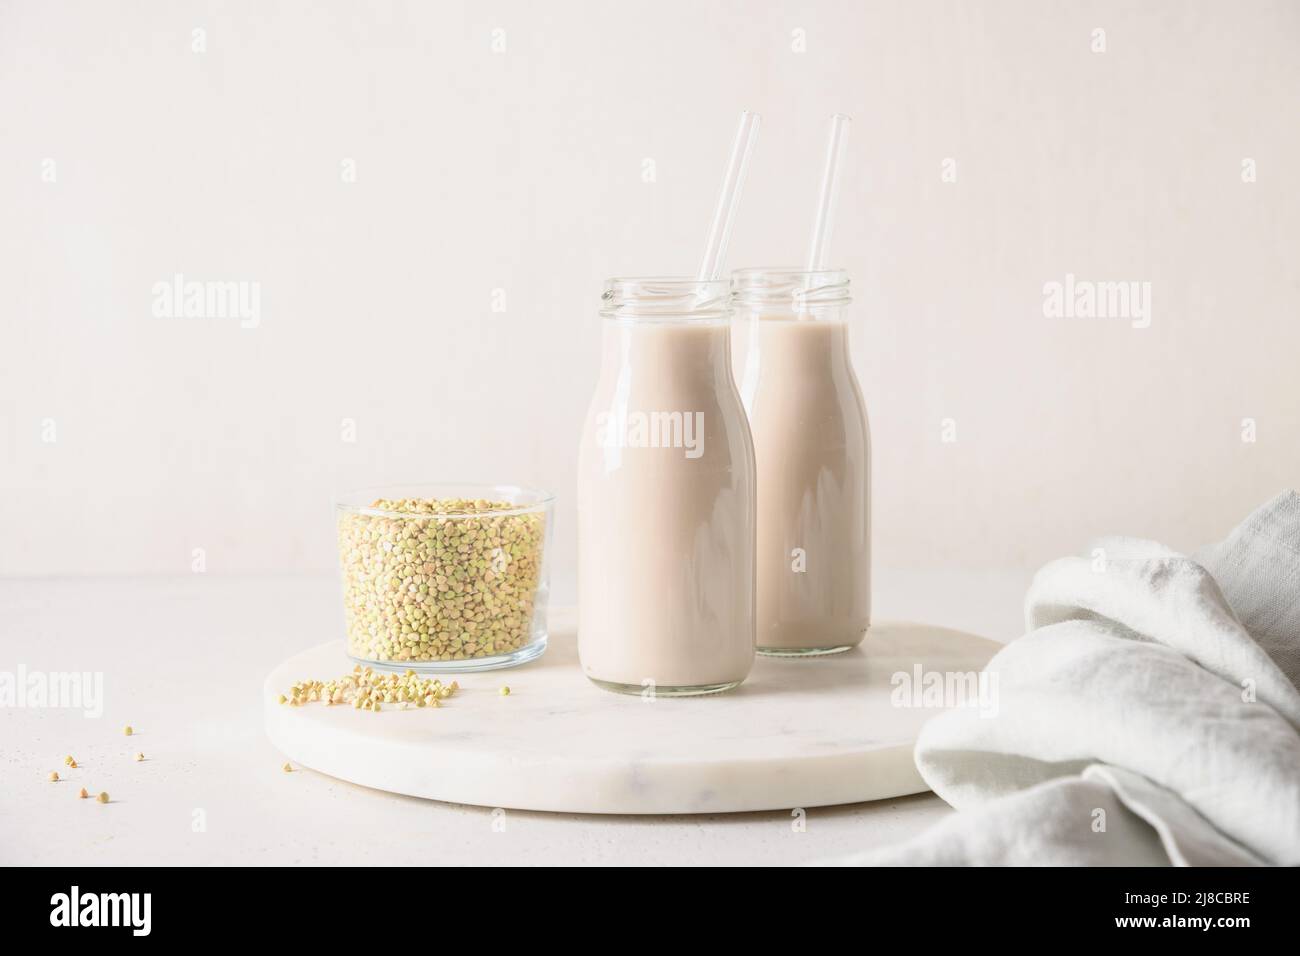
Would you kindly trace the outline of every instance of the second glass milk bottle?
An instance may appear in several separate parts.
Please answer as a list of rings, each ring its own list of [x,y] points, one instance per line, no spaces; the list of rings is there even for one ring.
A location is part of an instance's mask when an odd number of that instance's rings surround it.
[[[585,675],[607,690],[674,696],[713,693],[734,687],[746,678],[753,664],[755,631],[755,466],[753,445],[731,366],[729,283],[725,280],[611,279],[602,298],[602,367],[581,438],[579,466],[579,653]]]
[[[850,300],[847,274],[838,270],[746,269],[733,273],[733,296],[736,312],[738,378],[754,441],[758,473],[757,570],[757,647],[760,654],[787,656],[826,654],[849,649],[861,641],[870,623],[870,442],[865,406],[851,362],[846,320]]]

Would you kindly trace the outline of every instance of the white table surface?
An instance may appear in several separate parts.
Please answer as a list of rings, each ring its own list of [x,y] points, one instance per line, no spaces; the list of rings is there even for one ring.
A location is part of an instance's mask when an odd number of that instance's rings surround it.
[[[809,811],[800,830],[785,811],[681,817],[612,817],[491,810],[404,797],[351,785],[308,771],[282,772],[283,757],[267,741],[262,726],[262,680],[276,661],[337,634],[340,611],[336,580],[332,576],[236,578],[202,574],[184,578],[0,579],[0,671],[101,671],[104,683],[103,717],[92,719],[75,710],[0,706],[0,865],[449,863],[453,864],[800,863],[904,840],[952,811],[930,794]],[[1021,600],[1030,574],[879,571],[876,576],[874,616],[929,621],[1006,642],[1021,633]],[[81,786],[112,795],[108,805],[76,798]],[[79,769],[64,767],[64,754],[76,756]],[[128,722],[137,732],[128,739],[121,730]],[[63,778],[58,784],[47,781],[51,769]]]

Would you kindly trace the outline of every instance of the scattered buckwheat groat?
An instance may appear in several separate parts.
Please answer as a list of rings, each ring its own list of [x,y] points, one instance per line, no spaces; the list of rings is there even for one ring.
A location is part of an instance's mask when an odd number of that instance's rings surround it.
[[[502,696],[509,696],[511,692],[509,686],[503,685],[499,690],[499,694]]]
[[[58,772],[51,772],[48,779],[52,782],[58,782],[60,778]]]
[[[129,736],[133,735],[133,729],[131,725],[126,725],[123,730],[124,735]]]
[[[65,765],[75,768],[76,762],[74,758],[70,755],[65,757]]]
[[[378,499],[370,507],[400,517],[346,512],[339,515],[338,530],[349,654],[366,660],[428,662],[469,659],[511,653],[530,641],[534,603],[542,561],[545,516],[539,512],[497,514],[518,508],[510,502],[461,499]]]
[[[288,695],[278,694],[279,703],[294,706],[315,702],[323,703],[327,706],[350,703],[354,708],[377,712],[381,710],[383,704],[394,704],[397,709],[405,710],[414,707],[438,707],[440,699],[451,697],[460,687],[456,682],[444,686],[439,678],[423,678],[409,669],[403,674],[375,672],[372,668],[356,665],[352,673],[330,681],[306,680],[294,684]]]
[[[87,790],[84,787],[79,790],[78,798],[84,799],[88,798],[89,795]]]
[[[97,799],[101,804],[107,804],[109,801],[109,794],[106,792],[99,792]]]
[[[144,754],[141,752],[136,754],[134,759],[138,762],[143,761],[145,758]]]
[[[292,772],[292,767],[290,763],[286,762],[282,768],[283,772],[287,773]]]

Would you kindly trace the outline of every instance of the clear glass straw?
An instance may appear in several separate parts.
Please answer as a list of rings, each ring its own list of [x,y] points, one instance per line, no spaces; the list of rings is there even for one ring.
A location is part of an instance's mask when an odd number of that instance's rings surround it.
[[[760,114],[744,111],[742,115],[713,220],[705,252],[698,274],[699,281],[715,280],[720,277],[733,223],[750,157],[756,140],[761,118]]]
[[[807,261],[807,271],[819,271],[827,268],[829,243],[833,227],[834,209],[851,118],[843,114],[835,114],[832,118],[825,167]]]

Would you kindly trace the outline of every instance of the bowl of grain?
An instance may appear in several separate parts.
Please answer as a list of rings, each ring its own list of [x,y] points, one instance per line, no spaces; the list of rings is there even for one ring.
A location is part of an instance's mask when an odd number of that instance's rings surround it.
[[[548,557],[553,521],[554,496],[540,491],[505,485],[441,484],[372,488],[344,495],[335,504],[347,652],[356,661],[386,668],[446,673],[494,669],[522,664],[543,654],[547,642]]]

